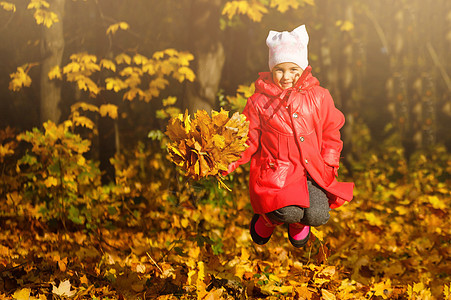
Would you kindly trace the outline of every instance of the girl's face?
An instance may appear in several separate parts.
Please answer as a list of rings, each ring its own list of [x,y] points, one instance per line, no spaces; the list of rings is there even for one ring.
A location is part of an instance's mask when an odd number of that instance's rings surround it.
[[[297,81],[301,75],[303,71],[297,64],[289,62],[285,62],[277,65],[272,69],[272,75],[273,81],[283,89],[286,89],[294,86]]]

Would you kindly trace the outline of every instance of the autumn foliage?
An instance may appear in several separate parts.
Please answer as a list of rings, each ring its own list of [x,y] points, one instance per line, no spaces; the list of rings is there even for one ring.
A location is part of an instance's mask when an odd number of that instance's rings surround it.
[[[80,299],[142,299],[147,298],[170,299],[411,299],[449,299],[449,243],[451,226],[448,209],[450,204],[449,189],[450,158],[445,149],[440,147],[416,154],[407,162],[400,147],[387,146],[383,155],[370,151],[349,170],[342,166],[342,177],[355,180],[357,188],[354,201],[332,212],[329,223],[318,228],[305,248],[297,249],[290,245],[283,227],[277,228],[268,246],[252,244],[247,225],[252,215],[247,192],[247,170],[240,167],[225,183],[233,190],[218,189],[215,179],[188,180],[184,172],[198,172],[193,166],[181,170],[171,162],[175,158],[157,151],[159,144],[138,144],[133,151],[127,151],[113,160],[117,175],[116,184],[101,186],[97,164],[82,157],[91,145],[73,131],[72,123],[68,121],[60,125],[46,124],[43,131],[37,129],[17,135],[10,129],[1,131],[1,161],[2,229],[0,253],[2,297],[18,299],[50,299],[54,297]],[[188,120],[187,114],[174,119],[168,129],[169,135],[181,137],[178,142],[189,140],[185,122],[194,130],[199,126],[206,126],[202,132],[218,132],[233,124],[232,134],[245,131],[246,127],[240,115],[236,114],[229,118],[226,111],[209,116],[203,112]],[[221,143],[214,145],[200,139],[198,143],[206,149],[224,149]],[[217,172],[218,166],[203,174]],[[163,145],[172,141],[162,140]],[[196,179],[201,175],[191,174]]]
[[[65,38],[78,45],[72,52],[69,44],[63,62],[41,76],[65,87],[65,94],[72,96],[64,120],[44,123],[22,130],[9,127],[0,128],[0,299],[206,299],[302,299],[306,300],[383,299],[451,299],[451,265],[450,258],[451,222],[449,211],[451,204],[451,156],[447,148],[431,137],[449,132],[434,117],[439,109],[449,113],[449,83],[446,59],[439,60],[446,51],[446,43],[434,50],[434,41],[425,40],[422,17],[420,1],[411,7],[409,2],[321,1],[333,4],[326,10],[298,10],[318,5],[312,0],[231,0],[222,2],[220,26],[223,31],[228,26],[245,24],[246,28],[224,34],[237,62],[259,56],[253,42],[245,45],[251,52],[239,59],[237,55],[239,40],[230,37],[239,31],[242,39],[258,35],[259,29],[248,22],[267,22],[275,17],[288,22],[293,15],[297,24],[300,15],[313,23],[312,32],[328,34],[310,44],[319,50],[311,53],[311,60],[338,96],[337,106],[347,106],[345,156],[339,170],[339,180],[356,182],[354,200],[332,211],[328,224],[312,229],[311,239],[303,249],[294,248],[288,240],[286,227],[277,227],[269,243],[263,247],[252,242],[248,227],[253,214],[248,195],[249,166],[243,165],[227,176],[220,176],[246,147],[248,123],[240,112],[254,91],[254,85],[239,85],[235,97],[218,90],[221,111],[182,113],[175,91],[197,79],[191,65],[198,57],[189,52],[167,47],[171,42],[137,31],[127,22],[108,17],[88,31],[103,33],[110,44],[107,51],[86,47],[90,39],[79,35],[83,24],[76,20],[76,32],[65,32]],[[139,130],[131,113],[140,109],[140,105],[152,106],[152,115],[143,113],[146,125],[154,130],[137,138],[124,130],[120,148],[109,161],[114,173],[113,179],[105,184],[99,159],[100,121],[130,126],[129,131]],[[28,57],[11,41],[16,57],[4,66],[9,75],[3,92],[18,102],[27,94],[37,103],[38,69],[46,55]],[[9,32],[8,23],[17,20],[16,27],[29,29],[20,17],[15,17],[16,11],[25,10],[41,31],[62,22],[46,0],[8,1],[0,1],[0,11],[9,17],[2,21],[1,33]],[[385,119],[390,113],[392,120],[386,124],[379,140],[372,136],[364,118]],[[171,22],[179,24],[172,11],[162,14],[157,10],[147,17],[167,26]],[[150,43],[131,42],[113,43],[125,31],[135,38],[146,36]],[[385,10],[388,3],[398,9],[380,19],[371,12],[374,7]],[[417,50],[441,61],[440,72],[430,73],[434,68],[429,59],[416,54]],[[386,72],[385,82],[377,87],[370,69]],[[363,90],[384,90],[384,83],[388,94],[368,97]],[[414,152],[405,139],[410,135],[420,142]],[[154,1],[155,6],[164,7],[183,1]],[[373,59],[386,62],[378,69],[366,62]],[[118,7],[131,6],[130,15],[136,16],[133,6],[119,0]],[[448,91],[440,95],[442,75]],[[353,26],[365,19],[371,22],[371,26]],[[388,104],[383,116],[374,108]],[[83,6],[90,20],[97,14]],[[436,26],[440,40],[448,33]],[[187,1],[177,9],[191,7],[194,1]],[[142,7],[150,6],[144,1],[134,1]],[[378,50],[382,53],[366,52],[365,47]],[[160,30],[149,27],[146,19],[145,31]],[[424,12],[425,18],[437,11]]]
[[[222,110],[220,112],[212,111],[211,118],[205,110],[197,111],[193,119],[186,113],[170,120],[166,132],[171,142],[167,145],[171,160],[185,171],[185,175],[195,180],[203,178],[207,176],[219,176],[221,171],[227,171],[229,164],[239,159],[241,154],[247,147],[246,143],[249,125],[245,120],[245,116],[237,112],[229,118],[229,112]]]

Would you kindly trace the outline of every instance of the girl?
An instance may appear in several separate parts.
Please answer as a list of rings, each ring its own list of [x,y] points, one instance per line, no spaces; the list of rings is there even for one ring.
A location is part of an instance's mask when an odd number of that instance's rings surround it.
[[[227,174],[240,165],[251,161],[249,190],[251,203],[255,214],[251,220],[250,230],[253,241],[261,245],[268,242],[276,226],[284,223],[288,225],[288,234],[290,242],[296,247],[303,247],[310,237],[310,226],[319,226],[328,222],[330,209],[335,208],[352,199],[354,183],[337,182],[336,178],[342,146],[339,129],[344,125],[344,115],[336,108],[328,90],[319,86],[319,82],[311,73],[311,68],[308,64],[307,47],[309,38],[304,24],[291,32],[282,32],[270,31],[265,44],[269,47],[269,68],[271,72],[263,72],[255,83],[256,91],[248,100],[243,112],[250,123],[247,145],[250,146],[243,152],[240,159],[230,165]]]

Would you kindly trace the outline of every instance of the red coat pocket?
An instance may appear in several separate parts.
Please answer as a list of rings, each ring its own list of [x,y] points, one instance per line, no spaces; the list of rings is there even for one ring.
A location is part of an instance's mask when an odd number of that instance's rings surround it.
[[[257,179],[257,184],[263,187],[273,188],[276,189],[280,189],[284,187],[286,182],[287,177],[290,167],[290,162],[274,159],[266,159],[268,160],[262,161],[260,173]]]

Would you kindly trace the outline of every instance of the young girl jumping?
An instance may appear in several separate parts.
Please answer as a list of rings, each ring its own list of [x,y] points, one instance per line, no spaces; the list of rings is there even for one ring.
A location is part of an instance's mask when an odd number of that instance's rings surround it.
[[[354,183],[336,181],[342,144],[340,137],[340,129],[345,122],[344,115],[335,107],[332,97],[327,90],[319,86],[319,82],[311,73],[311,68],[308,64],[307,46],[309,39],[304,24],[290,32],[282,32],[270,31],[265,43],[269,48],[269,72],[261,72],[255,84],[255,92],[248,100],[243,112],[250,124],[247,143],[249,147],[243,152],[240,159],[230,165],[227,173],[232,172],[240,165],[251,161],[249,191],[254,214],[250,226],[251,235],[254,242],[261,245],[268,242],[276,226],[287,223],[289,240],[296,247],[303,247],[310,237],[310,226],[321,226],[329,220],[329,211],[352,199]]]

